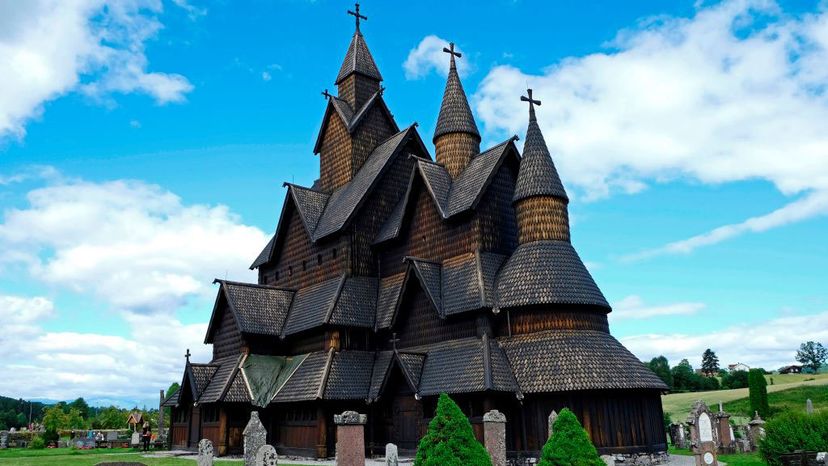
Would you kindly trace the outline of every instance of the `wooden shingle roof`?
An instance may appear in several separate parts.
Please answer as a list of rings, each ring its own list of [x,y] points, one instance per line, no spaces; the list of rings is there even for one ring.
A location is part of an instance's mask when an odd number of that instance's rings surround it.
[[[515,190],[513,197],[515,202],[528,197],[543,195],[557,197],[568,201],[568,198],[541,131],[536,119],[534,108],[530,106],[530,120],[526,134],[526,138]]]
[[[344,60],[342,64],[336,79],[336,85],[352,74],[356,73],[374,79],[378,81],[382,81],[382,77],[370,52],[363,36],[358,29],[354,34],[351,41]]]
[[[480,140],[480,135],[473,115],[457,71],[454,54],[451,54],[450,69],[448,75],[434,136],[434,140],[445,134],[460,132],[471,134]]]
[[[219,294],[213,316],[208,329],[208,344],[216,328],[214,324],[218,317],[216,313],[221,296],[225,297],[230,311],[232,312],[240,332],[250,334],[277,336],[281,331],[293,298],[294,292],[269,286],[236,282],[216,279],[214,283],[220,283]]]

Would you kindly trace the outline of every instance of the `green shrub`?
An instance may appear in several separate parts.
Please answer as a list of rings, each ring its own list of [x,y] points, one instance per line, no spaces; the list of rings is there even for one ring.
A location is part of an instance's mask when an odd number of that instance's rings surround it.
[[[415,466],[455,466],[478,465],[482,466],[491,465],[491,461],[485,448],[476,440],[471,425],[466,417],[454,401],[446,394],[440,394],[435,415],[429,424],[428,433],[420,440],[415,460]]]
[[[768,417],[770,413],[767,390],[767,383],[762,369],[750,369],[748,378],[749,386],[749,397],[751,410],[759,413],[760,416],[764,418]]]
[[[46,429],[42,436],[45,442],[57,442],[61,438],[60,437],[57,431],[55,430],[50,429]]]
[[[797,450],[818,451],[828,451],[828,412],[824,411],[809,415],[793,411],[787,411],[777,415],[765,424],[766,436],[760,443],[760,453],[770,466],[781,466],[780,454],[791,453]]]
[[[44,449],[46,446],[46,442],[42,436],[37,436],[32,439],[33,440],[29,443],[28,448],[33,449]]]
[[[558,416],[553,426],[553,434],[548,440],[543,448],[539,466],[605,466],[604,461],[600,459],[594,446],[575,415],[565,407]]]

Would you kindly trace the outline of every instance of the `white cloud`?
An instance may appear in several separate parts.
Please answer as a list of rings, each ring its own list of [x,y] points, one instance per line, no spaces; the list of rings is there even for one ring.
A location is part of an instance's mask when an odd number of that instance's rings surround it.
[[[84,0],[69,2],[42,0],[22,2],[1,2],[0,7],[0,54],[4,59],[0,61],[0,136],[11,135],[20,138],[24,137],[26,122],[43,114],[43,104],[69,92],[79,90],[98,99],[105,99],[113,92],[125,93],[138,92],[150,95],[160,104],[182,101],[193,86],[183,75],[148,71],[148,60],[145,54],[145,42],[155,37],[162,26],[158,19],[163,6],[159,0],[138,0],[127,2],[108,0]]]
[[[828,10],[796,16],[784,15],[772,0],[731,0],[699,8],[692,18],[659,17],[646,20],[633,29],[621,32],[606,52],[563,59],[536,76],[508,65],[491,69],[473,98],[478,115],[490,135],[525,131],[527,108],[518,98],[527,82],[544,104],[538,110],[539,120],[563,178],[574,191],[591,199],[618,192],[636,193],[651,183],[686,177],[710,184],[759,179],[772,183],[785,195],[803,194],[805,198],[771,214],[703,236],[702,244],[750,231],[761,231],[760,222],[773,227],[828,212],[822,200],[828,190],[828,91]]]
[[[263,71],[261,74],[261,76],[262,80],[266,82],[271,80],[272,79],[272,75],[267,71]]]
[[[27,337],[37,333],[38,328],[37,323],[41,320],[53,315],[54,305],[52,301],[43,297],[26,298],[15,296],[0,295],[0,320],[3,324],[3,331],[0,335],[0,345],[10,338],[15,338]]]
[[[703,350],[710,348],[714,350],[723,366],[731,363],[742,362],[752,367],[763,367],[769,370],[793,363],[796,352],[802,342],[810,340],[828,343],[828,311],[812,315],[788,316],[715,330],[715,322],[711,322],[711,331],[694,333],[650,334],[619,338],[626,347],[644,361],[663,354],[673,365],[685,357],[698,368]]]
[[[410,80],[423,78],[433,71],[437,72],[444,76],[448,75],[450,60],[448,54],[442,51],[444,47],[448,47],[449,41],[441,38],[435,35],[428,35],[422,39],[418,45],[410,51],[406,60],[403,64],[406,79]],[[464,54],[462,58],[456,60],[457,69],[461,77],[466,75],[470,68],[468,57]],[[455,46],[456,51],[462,53],[462,51],[459,47]]]
[[[705,308],[705,304],[696,302],[683,302],[652,306],[648,306],[641,297],[634,295],[630,295],[613,304],[613,312],[609,315],[612,320],[632,319],[636,320],[675,315],[690,315],[695,314]]]
[[[266,242],[268,237],[257,228],[245,225],[224,206],[184,205],[176,195],[157,186],[137,181],[122,180],[98,183],[77,180],[62,182],[33,190],[27,196],[29,205],[24,208],[6,210],[0,228],[0,250],[14,253],[0,254],[0,264],[25,263],[34,279],[81,293],[90,293],[116,308],[144,312],[168,311],[182,305],[188,298],[212,293],[211,282],[213,278],[227,276],[242,280],[253,280],[255,275],[246,268]]]

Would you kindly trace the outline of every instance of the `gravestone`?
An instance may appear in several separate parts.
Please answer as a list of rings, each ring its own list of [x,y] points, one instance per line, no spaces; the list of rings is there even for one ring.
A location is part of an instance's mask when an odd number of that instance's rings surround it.
[[[810,415],[811,414],[813,414],[814,410],[812,401],[811,399],[807,399],[806,402],[806,413]]]
[[[385,451],[385,466],[398,466],[399,462],[398,449],[396,445],[392,443],[387,443]]]
[[[0,449],[4,449],[8,448],[8,444],[9,432],[7,431],[4,431],[0,432]]]
[[[158,440],[163,442],[166,437],[165,428],[164,426],[165,422],[164,416],[165,412],[165,409],[162,405],[165,399],[165,394],[164,390],[160,390],[159,414],[158,415]]]
[[[260,447],[257,451],[255,458],[255,466],[278,466],[278,455],[274,447],[266,444]]]
[[[680,423],[672,423],[669,429],[669,433],[671,442],[676,448],[685,449],[687,448],[686,441],[685,426]]]
[[[726,454],[731,454],[736,451],[735,438],[730,423],[730,415],[722,410],[722,403],[719,403],[719,411],[716,415],[716,419],[718,432],[718,446],[721,453]]]
[[[548,438],[551,438],[553,431],[554,424],[558,416],[558,413],[554,410],[553,410],[548,417]]]
[[[261,422],[258,411],[252,411],[250,417],[249,421],[243,432],[244,440],[244,462],[245,466],[252,466],[256,464],[256,457],[260,448],[266,444],[267,431]]]
[[[140,443],[141,442],[140,435],[138,432],[133,432],[131,437],[131,441],[130,443],[133,448],[137,447]]]
[[[365,460],[364,427],[367,421],[367,416],[353,411],[346,411],[339,415],[334,415],[334,422],[337,426],[336,457],[336,464],[339,466],[364,466]]]
[[[214,450],[213,445],[211,441],[207,439],[201,439],[198,444],[198,453],[197,466],[213,466],[214,462]]]
[[[489,454],[493,466],[506,466],[506,453],[505,434],[506,416],[497,410],[492,410],[484,414],[483,418],[484,430],[484,445]]]
[[[119,436],[117,431],[110,431],[106,433],[106,440],[111,442],[112,441],[117,441]]]
[[[717,458],[718,436],[718,430],[713,427],[713,414],[704,402],[699,400],[694,404],[687,421],[690,426],[691,436],[690,434],[691,445],[695,458],[695,462],[696,466],[718,466]]]
[[[751,446],[753,450],[756,450],[761,439],[763,439],[765,435],[764,425],[765,423],[756,411],[755,413],[754,419],[748,423],[749,435]]]

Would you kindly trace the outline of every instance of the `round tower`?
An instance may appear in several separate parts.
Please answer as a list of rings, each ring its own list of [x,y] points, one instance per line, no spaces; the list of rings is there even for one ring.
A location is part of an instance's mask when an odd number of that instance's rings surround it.
[[[517,217],[519,245],[535,241],[550,240],[570,241],[570,232],[568,214],[568,198],[547,147],[536,118],[534,106],[542,103],[532,98],[532,90],[528,89],[528,97],[521,96],[521,100],[529,102],[529,122],[513,200]]]
[[[433,140],[435,147],[435,160],[444,166],[453,180],[463,171],[473,157],[480,152],[480,136],[457,71],[455,57],[462,57],[461,53],[455,51],[453,42],[448,47],[442,50],[450,55],[450,68]]]

